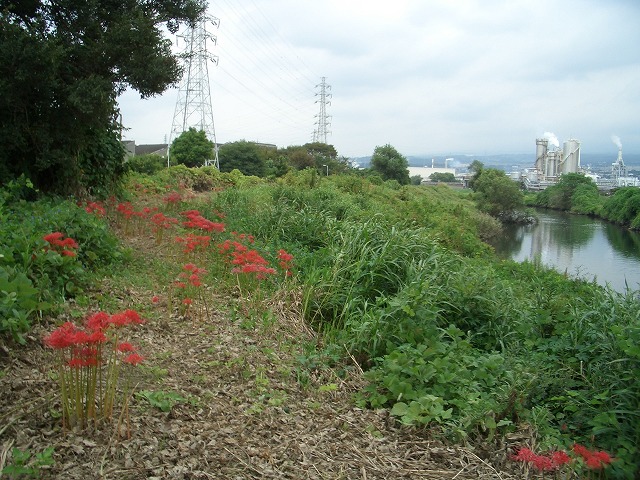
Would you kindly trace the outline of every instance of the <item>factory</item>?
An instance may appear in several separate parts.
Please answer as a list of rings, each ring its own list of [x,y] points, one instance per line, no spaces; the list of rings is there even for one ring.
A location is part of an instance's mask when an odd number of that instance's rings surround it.
[[[536,158],[534,168],[526,169],[523,176],[525,187],[529,190],[542,190],[551,185],[556,183],[560,175],[570,173],[577,173],[581,171],[580,158],[580,142],[575,139],[570,139],[564,142],[561,150],[557,139],[553,138],[540,138],[536,139]]]
[[[582,173],[592,179],[600,190],[606,191],[615,188],[629,186],[640,187],[640,179],[628,174],[622,155],[622,146],[617,137],[618,153],[617,160],[611,164],[611,174],[603,177],[581,167],[580,160],[580,142],[574,139],[570,139],[564,142],[562,149],[554,135],[549,138],[536,138],[536,153],[535,166],[524,170],[520,177],[526,189],[534,191],[542,190],[556,183],[562,174],[575,173]],[[511,178],[516,180],[515,171]]]

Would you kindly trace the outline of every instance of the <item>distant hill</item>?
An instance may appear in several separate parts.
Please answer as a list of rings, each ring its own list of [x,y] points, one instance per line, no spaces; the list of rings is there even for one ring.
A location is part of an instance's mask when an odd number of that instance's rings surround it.
[[[442,155],[406,156],[410,167],[431,167],[433,159],[433,167],[444,167],[446,158],[454,159],[448,162],[448,167],[459,168],[464,168],[474,160],[480,161],[488,168],[497,168],[508,171],[515,166],[522,168],[533,167],[535,160],[535,152],[528,154],[510,154],[476,155],[462,154]],[[608,168],[617,160],[617,151],[610,154],[581,153],[581,163],[582,167],[590,166],[594,168]],[[640,154],[627,154],[623,153],[623,160],[628,167],[640,168]],[[371,156],[364,157],[354,157],[350,160],[356,163],[363,168],[369,167]]]

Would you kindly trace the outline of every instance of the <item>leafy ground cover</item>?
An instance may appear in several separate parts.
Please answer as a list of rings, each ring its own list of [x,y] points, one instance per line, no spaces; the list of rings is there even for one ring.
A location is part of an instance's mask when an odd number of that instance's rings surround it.
[[[3,346],[0,384],[3,394],[0,435],[4,465],[81,478],[99,473],[106,478],[518,478],[524,475],[633,477],[638,455],[638,307],[634,295],[623,296],[528,264],[498,263],[479,238],[494,233],[497,226],[475,210],[466,198],[446,188],[423,189],[373,184],[353,176],[321,181],[304,171],[272,185],[240,175],[179,168],[150,177],[132,177],[128,201],[77,206],[79,221],[107,225],[120,240],[119,262],[94,260],[106,267],[76,295],[68,297],[24,335],[25,347]],[[41,340],[66,321],[81,324],[91,313],[135,311],[146,320],[130,337],[144,361],[131,370],[131,384],[118,386],[119,403],[112,418],[81,430],[65,423],[53,353]],[[77,256],[57,255],[79,262],[84,242],[78,241]]]

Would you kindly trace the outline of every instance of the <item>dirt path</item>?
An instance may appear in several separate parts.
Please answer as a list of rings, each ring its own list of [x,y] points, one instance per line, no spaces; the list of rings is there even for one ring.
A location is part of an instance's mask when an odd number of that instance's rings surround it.
[[[364,382],[355,365],[343,379],[326,369],[310,369],[315,335],[305,327],[293,298],[271,303],[272,315],[257,317],[230,314],[243,308],[232,308],[235,301],[209,294],[208,317],[199,319],[170,316],[165,302],[148,308],[150,320],[135,331],[134,340],[147,360],[139,371],[137,391],[161,400],[163,394],[180,396],[167,413],[151,405],[143,396],[134,396],[131,406],[131,439],[119,437],[112,426],[105,426],[97,432],[63,433],[55,414],[57,385],[51,377],[52,353],[41,346],[41,337],[53,327],[35,328],[25,348],[1,348],[0,355],[0,469],[12,462],[11,451],[15,447],[35,453],[54,446],[53,465],[41,469],[42,478],[86,479],[91,478],[118,479],[172,478],[181,479],[369,479],[424,478],[428,479],[517,478],[493,469],[469,449],[442,446],[413,431],[398,427],[385,412],[356,409],[352,396]],[[120,291],[107,280],[101,288],[120,299],[124,309],[131,307],[131,299],[151,298],[153,291]]]

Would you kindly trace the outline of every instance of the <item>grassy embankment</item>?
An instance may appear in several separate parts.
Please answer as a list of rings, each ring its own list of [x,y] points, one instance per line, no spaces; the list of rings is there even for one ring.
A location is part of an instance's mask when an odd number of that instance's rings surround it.
[[[526,427],[535,432],[536,450],[570,449],[575,442],[610,452],[617,460],[605,471],[608,478],[632,478],[639,462],[640,426],[640,330],[637,300],[582,281],[574,281],[534,265],[497,262],[479,238],[495,234],[496,222],[476,211],[467,198],[444,187],[388,189],[354,177],[317,178],[311,173],[294,174],[275,185],[233,174],[175,169],[152,178],[138,177],[131,179],[131,209],[140,213],[145,206],[160,208],[167,217],[185,220],[179,213],[195,207],[202,217],[224,225],[224,231],[212,235],[210,246],[185,258],[173,239],[193,231],[170,222],[161,223],[111,210],[108,214],[122,237],[135,231],[150,238],[165,262],[128,262],[101,220],[66,202],[6,205],[1,212],[12,226],[2,231],[4,281],[24,284],[17,296],[25,312],[42,310],[61,313],[65,308],[48,304],[75,295],[75,305],[111,310],[116,307],[110,295],[92,293],[90,285],[75,285],[78,274],[118,264],[113,282],[146,283],[148,291],[157,290],[172,312],[206,317],[212,309],[207,291],[175,289],[176,266],[189,260],[208,271],[205,284],[214,285],[217,294],[235,299],[230,305],[231,316],[251,327],[257,321],[269,322],[275,299],[298,304],[308,324],[323,335],[319,346],[300,355],[301,372],[323,365],[332,367],[337,375],[347,375],[355,360],[364,369],[368,384],[355,398],[359,406],[387,407],[401,423],[428,427],[431,435],[457,442],[488,443]],[[274,271],[256,275],[255,268],[235,275],[218,246],[227,240],[257,251]],[[79,243],[78,256],[58,259],[52,251],[33,257],[30,252],[43,250],[42,235],[62,229]],[[292,278],[278,267],[280,248],[293,255]],[[2,332],[20,335],[29,321],[15,317]],[[206,192],[190,200],[185,193],[193,188]],[[165,184],[176,193],[167,197]]]

